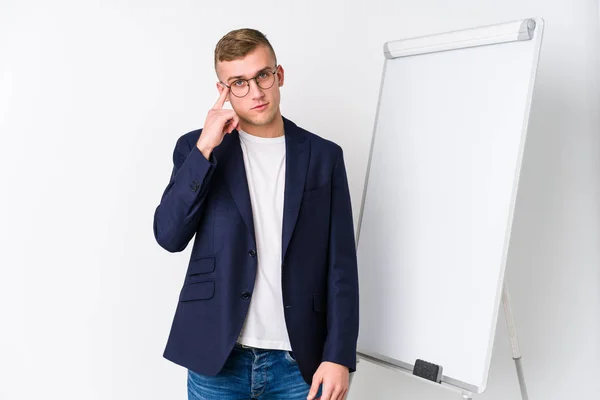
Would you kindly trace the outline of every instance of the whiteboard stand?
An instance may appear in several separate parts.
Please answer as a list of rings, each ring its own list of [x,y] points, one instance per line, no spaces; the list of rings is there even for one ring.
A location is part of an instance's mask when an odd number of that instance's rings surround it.
[[[510,304],[509,294],[506,283],[503,284],[502,301],[507,325],[512,349],[512,357],[515,363],[516,370],[521,394],[522,400],[529,400],[525,380],[521,359],[521,355],[517,338],[515,324]],[[463,393],[463,400],[472,400],[472,394],[468,393]]]
[[[471,400],[486,389],[500,303],[504,309],[522,400],[528,399],[520,351],[505,278],[505,268],[533,91],[539,58],[544,22],[540,17],[390,42],[384,45],[385,60],[356,237],[363,316],[357,354],[365,360],[388,369],[407,372],[417,379],[455,391],[465,400]],[[453,335],[462,311],[470,324],[466,330]],[[442,305],[447,313],[431,313]]]
[[[502,300],[507,324],[510,338],[513,356],[517,372],[522,399],[527,400],[529,399],[526,387],[521,358],[516,332],[515,325],[512,313],[508,291],[506,284],[505,282],[503,286]]]
[[[529,400],[524,376],[519,347],[518,340],[516,333],[515,325],[510,304],[510,300],[506,282],[503,286],[502,300],[505,316],[510,338],[512,350],[513,358],[516,368],[522,400]],[[472,395],[469,393],[463,393],[463,400],[473,400]]]

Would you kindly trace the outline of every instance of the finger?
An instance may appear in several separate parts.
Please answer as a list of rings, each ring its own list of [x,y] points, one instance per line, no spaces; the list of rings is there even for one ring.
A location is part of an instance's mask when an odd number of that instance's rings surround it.
[[[223,130],[227,133],[230,133],[239,126],[239,118],[235,113],[227,122],[225,126],[225,130]]]
[[[236,116],[235,112],[232,110],[225,109],[221,110],[214,110],[213,108],[213,110],[215,117],[219,119],[221,123],[225,126],[231,122]]]
[[[331,400],[341,400],[340,394],[341,396],[341,390],[334,388],[333,390],[332,388],[332,393],[330,397]]]
[[[235,122],[232,120],[230,120],[225,127],[224,132],[224,133],[229,134],[234,130]]]
[[[221,85],[223,89],[221,92],[219,97],[216,103],[214,104],[213,109],[222,109],[224,105],[229,89],[227,86]]]
[[[332,396],[331,397],[332,400],[344,400],[344,391],[343,387],[339,386],[341,387],[336,387],[336,388],[333,392]]]
[[[315,397],[317,393],[322,380],[323,379],[319,376],[314,376],[313,379],[311,387],[309,393],[307,397],[307,400],[315,400]]]
[[[323,388],[322,393],[320,398],[323,400],[332,400],[333,398],[332,396],[333,392],[333,388],[328,385],[324,384],[323,383]]]
[[[347,399],[348,391],[349,393],[349,388],[345,388],[347,389],[344,389],[341,395],[340,400],[345,400]]]

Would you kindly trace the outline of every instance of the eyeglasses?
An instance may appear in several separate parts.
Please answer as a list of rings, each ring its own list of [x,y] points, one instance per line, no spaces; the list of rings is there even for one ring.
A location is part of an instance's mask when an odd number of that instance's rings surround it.
[[[250,88],[250,81],[254,80],[259,87],[264,90],[268,89],[272,87],[275,81],[275,74],[278,69],[277,65],[274,70],[264,70],[254,77],[249,79],[238,79],[234,81],[231,85],[228,85],[223,82],[220,82],[224,85],[229,88],[231,93],[235,96],[239,98],[246,96],[249,92]]]

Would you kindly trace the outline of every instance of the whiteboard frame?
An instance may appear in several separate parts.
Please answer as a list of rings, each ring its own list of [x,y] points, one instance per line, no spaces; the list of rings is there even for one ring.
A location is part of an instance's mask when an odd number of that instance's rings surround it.
[[[494,326],[490,333],[485,366],[484,385],[477,386],[443,375],[440,384],[450,389],[460,390],[466,398],[471,398],[475,394],[481,394],[486,389],[497,326],[498,315],[501,303],[508,251],[514,218],[514,212],[520,179],[524,149],[526,144],[532,100],[539,63],[545,21],[541,16],[496,24],[413,38],[405,40],[385,42],[383,50],[385,59],[381,76],[378,99],[360,210],[356,238],[356,246],[358,250],[373,153],[375,143],[388,60],[400,57],[405,57],[441,51],[448,51],[479,46],[495,45],[523,40],[531,40],[535,42],[533,60],[531,66],[529,85],[521,130],[521,141],[517,159],[507,226],[501,263],[502,267],[501,276],[497,289],[493,322]],[[388,357],[382,354],[361,350],[359,345],[357,352],[358,357],[380,366],[411,374],[415,365]],[[420,48],[415,47],[416,42],[421,44]],[[424,379],[422,380],[433,384],[438,384]]]

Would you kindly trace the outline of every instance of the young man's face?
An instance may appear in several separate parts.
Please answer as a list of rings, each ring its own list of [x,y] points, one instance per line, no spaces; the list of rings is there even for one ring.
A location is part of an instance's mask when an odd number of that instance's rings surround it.
[[[231,87],[227,97],[231,104],[233,109],[240,118],[242,127],[246,124],[257,126],[264,126],[273,122],[275,118],[279,116],[280,92],[279,87],[283,86],[284,78],[283,68],[279,66],[275,71],[275,60],[266,46],[260,46],[242,59],[230,61],[222,61],[217,64],[217,74],[221,82]],[[226,88],[217,83],[219,93]],[[273,77],[268,77],[271,72],[276,72]],[[242,79],[251,79],[249,82],[243,82]],[[235,95],[242,95],[247,91],[244,97],[238,97]],[[272,81],[273,85],[268,88],[263,88],[269,86]]]

